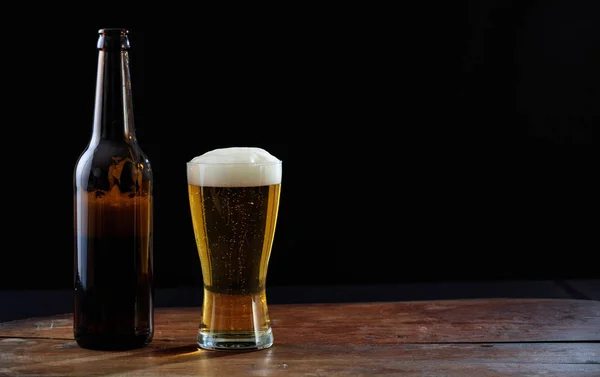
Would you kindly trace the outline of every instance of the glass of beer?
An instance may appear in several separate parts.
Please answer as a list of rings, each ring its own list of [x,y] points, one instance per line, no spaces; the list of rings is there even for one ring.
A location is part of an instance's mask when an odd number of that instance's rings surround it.
[[[232,147],[211,150],[187,162],[187,176],[189,200],[194,233],[202,271],[204,291],[202,311],[197,340],[199,348],[212,350],[256,350],[270,347],[273,343],[265,289],[267,271],[278,217],[282,174],[282,161],[263,149],[252,147]]]

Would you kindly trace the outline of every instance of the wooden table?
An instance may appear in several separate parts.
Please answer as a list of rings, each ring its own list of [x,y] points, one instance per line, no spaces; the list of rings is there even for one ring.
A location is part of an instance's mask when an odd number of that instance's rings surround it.
[[[275,343],[270,349],[250,352],[199,351],[194,344],[201,308],[160,308],[156,309],[154,341],[146,348],[133,351],[112,352],[90,351],[79,348],[73,340],[70,314],[0,323],[0,376],[217,376],[221,377],[252,376],[460,376],[476,377],[497,376],[600,376],[600,301],[557,299],[474,299],[461,300],[371,303],[270,305]]]

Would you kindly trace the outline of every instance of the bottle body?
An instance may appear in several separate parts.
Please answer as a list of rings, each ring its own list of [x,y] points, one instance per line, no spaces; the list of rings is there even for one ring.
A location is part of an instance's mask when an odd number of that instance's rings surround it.
[[[91,141],[76,163],[74,174],[74,303],[73,326],[75,339],[81,347],[93,349],[135,349],[149,344],[153,336],[153,176],[150,163],[138,144],[134,133],[130,91],[115,92],[121,82],[123,87],[130,88],[126,55],[123,50],[101,51],[99,68],[94,129]]]

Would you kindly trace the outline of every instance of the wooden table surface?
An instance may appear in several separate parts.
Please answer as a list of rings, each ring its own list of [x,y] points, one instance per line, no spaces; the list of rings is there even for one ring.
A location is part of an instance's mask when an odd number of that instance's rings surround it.
[[[472,299],[404,302],[324,304],[270,305],[275,344],[269,349],[249,352],[207,351],[197,349],[195,344],[200,308],[157,308],[155,315],[155,337],[150,346],[139,350],[114,352],[92,351],[79,348],[73,339],[71,314],[0,323],[0,376],[224,376],[463,376],[476,377],[499,376],[579,376],[600,377],[600,301],[560,299]]]

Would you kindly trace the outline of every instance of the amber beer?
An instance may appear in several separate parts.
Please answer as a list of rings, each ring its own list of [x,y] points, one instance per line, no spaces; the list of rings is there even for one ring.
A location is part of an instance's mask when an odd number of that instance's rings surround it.
[[[204,286],[203,310],[198,337],[198,346],[207,349],[260,349],[270,347],[273,342],[265,290],[267,271],[277,220],[281,187],[281,161],[264,150],[257,148],[224,148],[208,152],[191,160],[187,165],[188,192],[194,232],[201,264]]]
[[[152,197],[146,194],[136,195],[129,193],[121,193],[115,185],[110,192],[98,191],[78,194],[75,199],[75,204],[80,213],[76,226],[78,230],[75,241],[78,253],[76,257],[76,274],[74,294],[74,336],[79,345],[85,348],[114,350],[139,348],[148,344],[153,336],[153,275],[151,238],[152,224]]]

